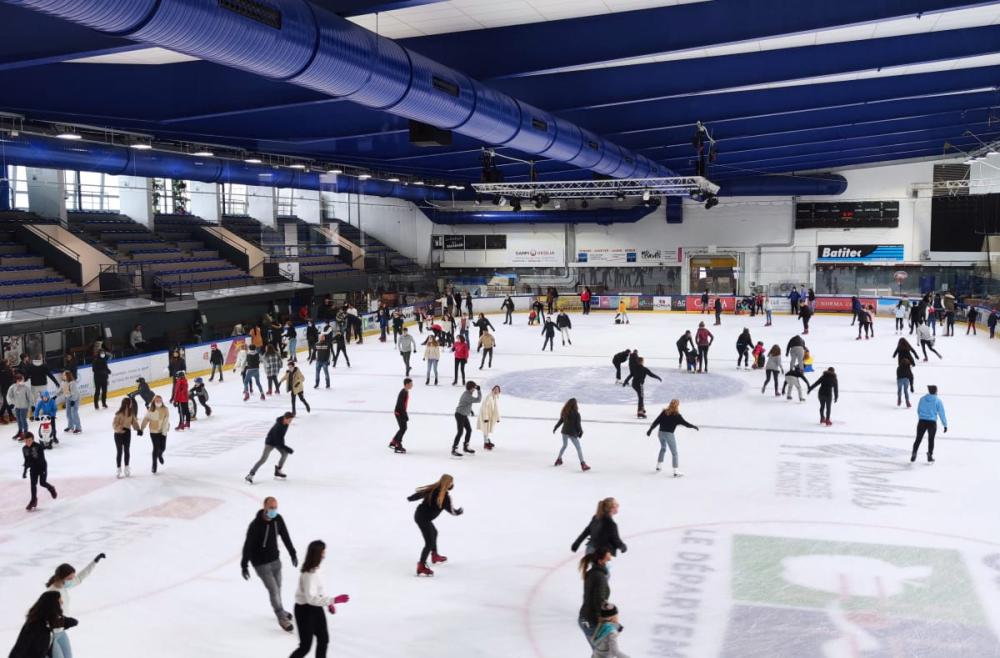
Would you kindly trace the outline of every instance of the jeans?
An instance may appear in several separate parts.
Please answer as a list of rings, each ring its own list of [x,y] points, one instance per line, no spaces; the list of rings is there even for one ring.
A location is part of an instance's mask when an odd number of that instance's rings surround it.
[[[289,360],[297,361],[297,338],[289,338],[288,344]]]
[[[905,396],[905,400],[908,406],[910,404],[909,391],[910,381],[906,378],[897,378],[897,399],[902,400]]]
[[[262,387],[258,368],[246,369],[243,379],[244,387],[244,393],[248,394],[253,392],[253,383],[255,380],[260,393],[263,394],[263,387]]]
[[[329,362],[316,361],[315,370],[315,386],[318,387],[320,382],[320,372],[324,374],[325,378],[326,388],[330,388]]]
[[[79,414],[79,401],[67,401],[66,403],[67,423],[70,430],[82,430]]]
[[[772,312],[771,310],[767,310],[765,311],[766,319],[766,324],[770,325],[771,323],[772,325]]]
[[[73,658],[73,655],[69,638],[67,632],[64,631],[55,633],[53,637],[53,641],[51,653],[52,658]]]
[[[429,359],[427,362],[426,380],[429,384],[431,371],[433,370],[434,374],[435,382],[437,382],[438,378],[438,359]]]
[[[15,408],[14,410],[19,434],[20,433],[27,433],[29,430],[28,419],[29,408]]]
[[[562,447],[559,452],[558,457],[560,460],[568,446],[568,442],[572,442],[578,454],[581,463],[585,462],[581,446],[579,441],[579,437],[571,436],[566,434],[562,434]]]
[[[666,451],[668,447],[672,456],[672,467],[676,469],[679,465],[678,454],[674,434],[671,432],[658,431],[658,436],[660,443],[660,449],[657,461],[659,463],[663,462]]]
[[[255,571],[267,590],[272,608],[278,619],[282,620],[287,614],[283,607],[281,599],[281,561],[277,559],[265,564],[253,566]]]
[[[411,370],[410,361],[411,356],[412,352],[408,351],[400,352],[402,358],[405,365],[405,376],[409,376]]]
[[[266,462],[269,457],[271,452],[275,450],[279,451],[281,456],[277,465],[277,470],[281,470],[287,458],[288,454],[284,448],[280,448],[269,445],[265,445],[261,456],[251,469],[250,472],[250,476],[255,475],[258,469]]]
[[[584,634],[590,646],[593,647],[593,639],[594,628],[587,620],[583,619],[579,619],[578,624],[580,628]]]
[[[484,348],[482,355],[480,370],[488,362],[489,367],[492,367],[493,348]]]
[[[326,616],[326,610],[322,607],[303,604],[295,604],[294,613],[299,639],[299,647],[290,654],[290,658],[303,658],[308,655],[312,644],[313,637],[316,637],[316,658],[326,658],[329,637]]]

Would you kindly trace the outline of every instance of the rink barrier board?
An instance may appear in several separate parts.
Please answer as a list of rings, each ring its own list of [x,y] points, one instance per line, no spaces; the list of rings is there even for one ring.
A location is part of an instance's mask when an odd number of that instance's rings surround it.
[[[118,358],[108,363],[112,373],[109,378],[108,398],[120,397],[136,389],[135,379],[142,376],[152,388],[171,383],[171,378],[167,375],[168,351],[157,352]],[[592,311],[617,312],[619,298],[625,298],[628,312],[703,314],[700,309],[700,295],[595,295],[592,299]],[[233,372],[239,338],[232,337],[182,346],[185,351],[188,380],[211,374],[211,366],[209,362],[210,346],[216,343],[225,356],[224,372]],[[833,310],[817,310],[817,315],[841,315],[850,310],[850,296],[817,296],[817,305]],[[90,366],[81,366],[78,370],[78,384],[81,396],[80,404],[91,404],[93,400],[93,380],[89,374]],[[505,297],[474,297],[474,314],[481,312],[489,316],[502,314],[500,307]],[[535,300],[545,301],[545,296],[527,295],[511,295],[517,313],[527,312]],[[875,304],[879,312],[890,315],[899,297],[865,298],[861,302]],[[363,335],[367,337],[381,332],[373,312],[361,315]],[[435,301],[398,307],[403,313],[407,326],[414,326],[413,314],[417,308],[426,308],[439,302]],[[559,295],[558,307],[570,310],[583,309],[578,295]],[[772,297],[773,313],[790,313],[790,306],[787,297]],[[305,324],[296,325],[300,353],[308,349],[305,337]],[[985,319],[990,310],[977,305],[981,317],[976,323],[987,331]],[[725,311],[732,315],[734,300],[733,296],[722,296]],[[727,310],[726,300],[730,300]]]

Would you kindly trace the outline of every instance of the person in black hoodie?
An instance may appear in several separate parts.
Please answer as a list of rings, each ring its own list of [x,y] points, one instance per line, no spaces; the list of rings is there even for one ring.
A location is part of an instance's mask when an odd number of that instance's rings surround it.
[[[44,360],[40,358],[36,358],[30,362],[27,371],[27,379],[30,384],[32,392],[32,415],[34,415],[33,409],[40,396],[43,391],[47,390],[47,380],[51,380],[55,386],[57,392],[60,388],[60,383],[51,373],[49,369],[45,364]]]
[[[508,295],[504,300],[501,306],[501,310],[505,311],[505,318],[504,325],[512,325],[512,314],[515,310],[515,306],[512,298]]]
[[[613,518],[619,511],[619,505],[614,497],[610,497],[599,501],[596,512],[589,523],[571,546],[572,552],[576,552],[585,539],[587,539],[586,554],[594,553],[598,547],[607,547],[615,557],[619,550],[623,553],[627,552],[627,546],[620,538],[617,525]]]
[[[621,385],[626,388],[630,383],[638,369],[640,357],[637,350],[633,350],[628,359],[628,364],[629,374]]]
[[[556,325],[561,334],[563,347],[568,343],[572,345],[569,335],[569,330],[572,329],[572,324],[570,318],[564,311],[560,310],[556,318]]]
[[[310,319],[307,323],[306,331],[305,331],[308,349],[308,354],[307,363],[312,363],[315,357],[315,348],[319,338],[319,331],[314,322]]]
[[[644,405],[644,384],[647,376],[662,382],[662,379],[644,366],[644,359],[639,357],[637,369],[632,375],[632,387],[637,395],[637,418],[646,418],[646,411]]]
[[[260,458],[251,469],[245,479],[248,483],[253,484],[253,478],[257,471],[267,460],[272,451],[277,450],[281,458],[275,468],[274,477],[283,479],[287,476],[281,470],[288,456],[294,452],[291,448],[285,445],[285,437],[289,426],[295,416],[293,412],[286,412],[278,418],[266,436],[264,449]]]
[[[454,516],[463,515],[463,508],[454,508],[449,493],[454,487],[454,481],[451,475],[443,474],[439,480],[435,483],[418,488],[415,493],[407,497],[408,501],[421,501],[415,511],[414,519],[424,539],[424,543],[416,570],[416,575],[434,576],[434,572],[425,564],[429,555],[433,564],[444,563],[448,558],[437,553],[437,530],[433,523],[443,510]]]
[[[403,437],[407,430],[407,425],[409,419],[407,409],[408,409],[409,393],[413,386],[411,378],[405,378],[403,381],[403,387],[397,396],[397,400],[394,409],[394,415],[398,426],[398,430],[390,442],[389,447],[399,454],[405,454],[406,451],[402,444]]]
[[[809,321],[813,314],[813,311],[809,304],[800,305],[798,314],[803,324],[803,335],[809,334]]]
[[[93,379],[94,391],[93,398],[95,410],[100,408],[99,403],[105,409],[107,409],[106,399],[107,395],[108,381],[111,372],[108,366],[106,353],[102,349],[93,359],[91,363],[91,368]]]
[[[614,355],[612,359],[612,364],[615,368],[616,372],[616,383],[621,381],[621,367],[624,362],[628,360],[632,353],[632,349],[627,349]]]
[[[39,485],[48,490],[54,500],[57,496],[57,492],[54,486],[47,482],[47,464],[44,453],[46,449],[43,443],[34,441],[34,435],[30,432],[24,433],[22,452],[24,461],[23,466],[22,478],[27,479],[30,471],[30,483],[31,499],[25,510],[30,511],[37,507],[37,486]]]
[[[580,443],[583,434],[581,416],[579,412],[577,398],[570,398],[564,405],[561,411],[559,419],[553,429],[553,434],[562,426],[562,446],[555,461],[554,466],[561,466],[563,462],[562,457],[569,443],[572,442],[578,454],[582,471],[591,470],[585,461]]]
[[[649,437],[654,429],[659,428],[658,435],[660,446],[656,468],[658,473],[661,469],[665,454],[668,446],[672,456],[673,477],[680,477],[684,474],[678,470],[679,464],[678,453],[674,434],[677,426],[682,425],[700,432],[698,427],[686,421],[679,411],[679,400],[673,399],[669,404],[657,417],[650,426],[646,433]]]
[[[33,606],[28,611],[25,622],[20,631],[14,646],[10,653],[8,658],[48,658],[52,655],[53,635],[56,629],[68,629],[79,625],[76,619],[63,616],[60,591],[48,590],[42,594]]]
[[[224,355],[219,349],[217,344],[213,343],[212,342],[209,361],[211,365],[211,372],[209,382],[214,381],[215,374],[218,372],[220,379],[220,383],[224,381],[223,376]]]
[[[554,339],[556,328],[555,324],[550,317],[545,319],[541,332],[544,336],[542,351],[544,351],[547,344],[549,347],[550,351],[553,351]]]
[[[332,364],[335,369],[338,358],[342,355],[349,369],[351,367],[349,357],[346,348],[346,341],[343,333],[337,330],[333,335],[333,341],[334,345],[333,350],[333,359]]]
[[[819,387],[818,396],[820,404],[820,423],[831,427],[830,415],[832,404],[838,401],[839,397],[838,381],[833,367],[829,367],[813,384],[808,387],[810,394],[814,388]]]
[[[293,568],[298,566],[297,555],[283,518],[278,512],[278,503],[276,498],[268,496],[263,502],[263,508],[259,510],[248,526],[242,551],[241,572],[244,579],[250,580],[248,564],[253,566],[255,571],[267,590],[272,608],[282,629],[288,632],[293,632],[292,615],[283,608],[281,596],[281,565],[278,538],[283,542],[289,554]]]
[[[143,401],[143,407],[149,409],[155,395],[144,378],[140,377],[136,380],[137,386],[137,390],[127,394],[134,400],[138,395]]]
[[[602,604],[610,598],[608,563],[613,559],[611,551],[608,547],[597,547],[593,553],[585,554],[579,563],[579,570],[584,582],[583,601],[579,612],[578,623],[589,644],[593,644],[592,638],[597,625]]]
[[[480,337],[486,332],[487,328],[495,333],[495,328],[484,314],[480,313],[478,319],[472,324],[478,328]]]
[[[744,328],[737,340],[736,347],[738,353],[737,366],[738,370],[742,361],[745,370],[749,370],[749,353],[754,343],[748,328]]]
[[[682,336],[676,341],[676,346],[679,354],[678,367],[683,369],[683,364],[688,350],[697,352],[690,330],[686,330]]]

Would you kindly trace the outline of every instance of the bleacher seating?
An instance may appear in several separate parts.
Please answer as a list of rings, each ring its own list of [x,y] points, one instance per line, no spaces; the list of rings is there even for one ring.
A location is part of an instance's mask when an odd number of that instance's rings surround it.
[[[332,218],[324,221],[331,229],[335,229],[344,238],[365,250],[365,271],[374,271],[414,272],[420,270],[419,266],[411,259],[398,252],[369,234],[362,231],[357,227],[338,219]]]
[[[231,231],[240,237],[266,250],[269,246],[284,246],[284,239],[277,231],[253,218],[248,216],[233,216],[227,215],[222,217],[221,223],[223,227]]]
[[[82,299],[83,293],[82,289],[52,269],[45,266],[44,259],[29,252],[27,246],[17,241],[15,231],[17,222],[33,222],[36,216],[22,212],[20,217],[11,217],[9,213],[0,213],[0,308],[14,308],[24,305],[36,305],[40,299],[49,298],[58,303],[71,303]],[[53,223],[44,220],[38,223]]]

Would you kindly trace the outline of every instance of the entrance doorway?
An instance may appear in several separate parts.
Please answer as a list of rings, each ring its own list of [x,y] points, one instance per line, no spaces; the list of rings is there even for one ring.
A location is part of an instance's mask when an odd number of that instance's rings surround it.
[[[689,262],[690,282],[689,294],[696,295],[707,290],[709,293],[729,295],[737,293],[738,285],[738,264],[735,256],[712,256],[710,257],[691,257]]]

